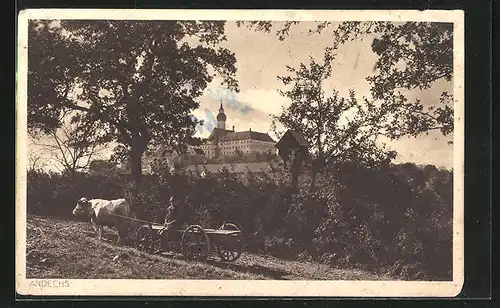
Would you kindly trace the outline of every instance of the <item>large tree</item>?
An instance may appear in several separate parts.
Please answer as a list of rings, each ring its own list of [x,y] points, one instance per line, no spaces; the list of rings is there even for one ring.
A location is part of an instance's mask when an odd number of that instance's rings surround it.
[[[446,136],[453,132],[453,95],[444,91],[435,101],[427,102],[408,99],[408,91],[416,89],[424,90],[428,89],[440,80],[451,81],[453,77],[453,24],[449,23],[411,22],[357,22],[347,21],[342,23],[322,22],[316,23],[316,27],[309,29],[310,34],[320,33],[328,29],[332,30],[331,48],[336,50],[343,44],[357,40],[370,39],[372,50],[377,56],[374,68],[374,74],[366,77],[371,85],[372,99],[386,102],[392,114],[392,121],[387,123],[387,128],[391,138],[395,139],[408,136],[415,136],[435,130],[439,130],[442,134]],[[267,21],[238,22],[239,26],[245,25],[252,29],[268,32],[272,31],[275,23]],[[299,21],[288,21],[276,30],[276,34],[281,41],[287,39],[290,31]]]
[[[336,56],[331,48],[326,48],[323,61],[317,61],[311,57],[309,63],[299,65],[298,69],[288,66],[286,67],[290,75],[277,77],[283,83],[286,90],[280,90],[281,95],[290,99],[291,104],[282,110],[281,114],[273,116],[273,129],[277,135],[282,134],[278,131],[280,126],[297,131],[307,140],[310,146],[311,158],[311,188],[315,187],[317,174],[325,168],[339,163],[350,162],[373,167],[385,162],[390,162],[395,156],[395,152],[385,148],[383,143],[378,142],[380,136],[390,133],[381,126],[387,121],[389,110],[386,104],[376,105],[367,100],[359,101],[356,97],[355,92],[351,90],[348,98],[341,97],[337,91],[327,92],[325,88],[325,81],[332,75],[332,62]]]
[[[38,137],[42,133],[53,133],[63,125],[64,118],[68,110],[65,106],[70,104],[71,91],[74,87],[78,69],[78,54],[71,52],[70,45],[72,41],[68,39],[62,39],[62,29],[59,27],[53,27],[53,22],[46,20],[29,21],[28,30],[28,103],[27,107],[28,115],[28,130],[34,137]]]
[[[191,139],[199,122],[191,113],[199,106],[197,99],[216,75],[220,76],[223,84],[237,91],[237,83],[234,77],[236,71],[234,54],[216,45],[225,39],[224,22],[200,21],[179,21],[63,20],[53,26],[48,22],[31,21],[30,25],[29,50],[29,109],[38,111],[43,117],[29,117],[30,126],[48,131],[60,126],[60,116],[67,111],[81,111],[81,120],[86,123],[99,123],[111,140],[129,150],[132,176],[138,188],[142,175],[141,159],[148,146],[164,144],[183,148]]]

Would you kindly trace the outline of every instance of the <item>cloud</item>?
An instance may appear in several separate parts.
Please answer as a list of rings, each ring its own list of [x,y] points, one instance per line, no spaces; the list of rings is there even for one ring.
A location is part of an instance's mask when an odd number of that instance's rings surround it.
[[[221,102],[222,102],[227,118],[226,125],[226,129],[232,129],[233,124],[239,130],[247,130],[251,128],[256,131],[265,132],[269,132],[272,117],[270,116],[281,112],[283,106],[287,106],[290,101],[278,94],[277,90],[259,89],[252,88],[236,93],[220,85],[219,80],[214,80],[210,86],[205,90],[204,94],[200,99],[200,107],[194,111],[194,115],[199,119],[205,121],[203,125],[198,126],[197,131],[198,135],[203,136],[207,136],[217,124],[216,118]]]
[[[277,89],[273,90],[269,89],[262,89],[252,88],[247,90],[240,93],[239,98],[250,105],[255,109],[262,113],[267,115],[272,114],[277,114],[281,112],[283,107],[287,107],[290,103],[289,99],[282,96],[277,92]]]
[[[247,114],[251,113],[254,109],[249,103],[243,102],[240,98],[241,94],[235,92],[220,86],[216,86],[214,87],[210,87],[205,91],[206,95],[211,97],[216,100],[221,102],[225,109],[231,109],[235,111],[239,112],[243,114]]]

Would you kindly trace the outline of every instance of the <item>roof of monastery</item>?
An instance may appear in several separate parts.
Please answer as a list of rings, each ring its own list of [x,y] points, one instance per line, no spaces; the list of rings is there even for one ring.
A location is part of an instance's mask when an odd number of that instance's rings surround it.
[[[215,128],[207,139],[211,140],[218,136],[219,141],[227,141],[250,140],[256,140],[270,142],[276,142],[266,133],[251,131],[247,131],[235,132],[231,130],[222,129],[218,128]]]

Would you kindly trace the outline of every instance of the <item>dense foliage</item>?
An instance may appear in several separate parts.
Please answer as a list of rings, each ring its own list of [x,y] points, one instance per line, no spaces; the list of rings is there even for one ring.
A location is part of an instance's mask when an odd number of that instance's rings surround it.
[[[153,173],[145,177],[140,190],[139,199],[141,205],[138,217],[162,223],[170,195],[174,192],[181,198],[187,224],[196,223],[208,227],[218,227],[225,221],[236,223],[245,232],[248,251],[268,253],[281,258],[321,261],[338,267],[361,268],[390,272],[394,276],[409,279],[451,279],[452,227],[452,172],[437,169],[433,166],[420,167],[410,164],[369,168],[352,165],[342,165],[332,174],[321,174],[318,178],[318,189],[313,193],[309,193],[305,178],[296,193],[290,193],[289,175],[278,170],[260,174],[247,173],[244,180],[227,170],[216,173],[208,173],[203,170],[193,173],[183,170],[174,170],[162,163],[157,163],[152,167]],[[89,174],[64,175],[30,171],[28,175],[28,212],[43,215],[70,216],[76,200],[84,195],[89,198],[109,198],[128,197],[130,193],[128,176]]]
[[[182,149],[190,142],[200,121],[192,116],[192,111],[199,107],[197,99],[217,75],[229,89],[238,91],[237,81],[233,78],[236,72],[234,53],[217,45],[226,39],[224,32],[224,21],[171,21],[81,20],[45,21],[34,20],[29,23],[28,87],[29,125],[30,131],[52,132],[62,125],[61,119],[70,112],[76,113],[71,119],[82,124],[83,131],[98,131],[109,141],[113,141],[128,155],[135,185],[138,186],[142,178],[141,158],[148,148],[160,144]]]
[[[327,167],[339,163],[353,162],[371,167],[389,163],[398,155],[395,151],[388,149],[384,143],[380,142],[380,136],[391,136],[389,131],[382,126],[390,119],[391,109],[387,104],[377,104],[366,99],[358,101],[354,90],[350,90],[349,98],[341,97],[338,91],[334,90],[329,94],[322,85],[332,76],[332,64],[336,56],[332,48],[326,48],[322,61],[316,61],[311,57],[309,63],[301,63],[297,69],[287,65],[288,76],[277,76],[287,90],[279,90],[280,94],[290,100],[291,104],[283,109],[279,115],[273,116],[272,128],[277,136],[284,134],[277,129],[278,123],[285,128],[298,132],[308,141],[311,161],[310,167],[311,173],[311,189],[315,187],[317,174]]]
[[[339,23],[325,21],[317,23],[308,30],[310,34],[320,33],[328,29],[332,30],[331,44],[329,48],[333,51],[350,42],[366,39],[371,41],[371,48],[377,59],[373,68],[373,75],[365,77],[371,86],[371,93],[373,102],[382,102],[393,117],[380,128],[386,130],[389,137],[394,139],[410,136],[416,136],[434,130],[439,130],[445,137],[453,132],[453,93],[443,92],[439,98],[432,102],[423,102],[419,100],[410,100],[407,95],[408,91],[416,89],[427,90],[439,82],[450,82],[453,78],[453,23],[415,22],[411,21],[398,23],[386,21],[346,21]],[[287,21],[280,26],[270,21],[237,21],[238,26],[246,26],[257,31],[271,32],[275,28],[276,34],[281,41],[289,37],[291,28],[300,23],[299,21]]]

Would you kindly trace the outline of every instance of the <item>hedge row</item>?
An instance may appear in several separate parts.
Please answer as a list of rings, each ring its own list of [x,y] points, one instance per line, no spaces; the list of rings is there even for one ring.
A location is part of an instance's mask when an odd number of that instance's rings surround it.
[[[172,173],[168,166],[159,163],[153,166],[151,175],[145,176],[140,189],[137,212],[139,216],[151,221],[162,222],[169,196],[174,192],[183,200],[183,211],[189,223],[201,224],[205,227],[218,227],[224,222],[234,222],[246,233],[249,251],[269,253],[280,258],[314,260],[340,267],[358,267],[381,271],[385,270],[397,277],[411,279],[451,279],[452,227],[452,173],[429,166],[423,168],[410,164],[374,169],[369,169],[353,166],[341,166],[334,172],[319,178],[317,190],[311,193],[305,184],[296,192],[289,191],[289,175],[279,171],[262,174],[247,174],[242,178],[226,170],[216,173],[195,174],[181,170]],[[81,197],[112,199],[131,196],[129,178],[112,174],[102,175],[78,174],[71,176],[30,171],[28,175],[28,210],[32,213],[44,215],[70,216],[76,200]]]

